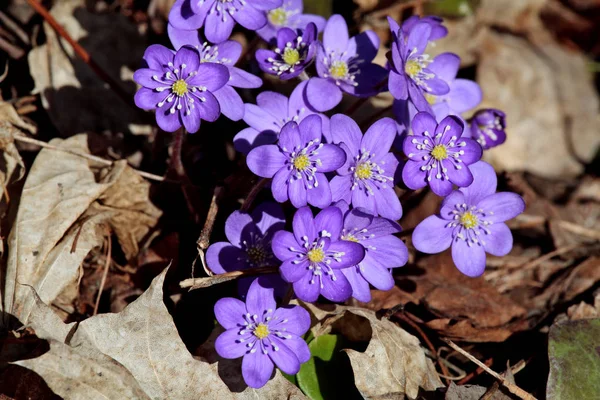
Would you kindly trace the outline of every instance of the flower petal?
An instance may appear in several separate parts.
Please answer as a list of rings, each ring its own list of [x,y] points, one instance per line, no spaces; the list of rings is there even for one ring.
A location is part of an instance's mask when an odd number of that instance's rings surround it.
[[[374,214],[377,214],[376,200],[374,195],[369,194],[362,188],[358,187],[354,189],[356,190],[352,190],[352,205],[356,208],[361,207],[365,209]]]
[[[277,367],[286,374],[293,375],[297,373],[300,369],[300,363],[297,357],[291,349],[286,345],[287,341],[283,341],[272,334],[269,338],[273,346],[268,349],[268,354]],[[276,347],[278,351],[274,351]]]
[[[408,249],[402,240],[392,235],[373,238],[361,242],[365,247],[369,249],[366,253],[363,263],[367,262],[379,264],[382,268],[387,269],[402,267],[408,262]],[[375,285],[372,281],[371,283]]]
[[[168,21],[176,27],[181,29],[192,30],[199,29],[204,23],[206,16],[206,12],[196,13],[191,9],[191,0],[177,0],[173,5],[169,14]],[[208,1],[204,3],[211,6],[214,1]],[[206,10],[203,6],[202,11]]]
[[[388,84],[389,90],[393,97],[398,100],[405,100],[409,97],[408,88],[408,81],[406,75],[398,73],[394,71],[390,71],[389,76],[389,80]],[[396,48],[395,45],[392,49],[393,53]]]
[[[310,315],[307,310],[300,306],[289,306],[289,305],[277,309],[274,314],[274,317],[271,321],[270,327],[271,326],[276,329],[280,330],[285,328],[287,332],[300,336],[305,334],[310,329],[311,321]]]
[[[525,203],[522,197],[514,193],[508,192],[498,192],[485,198],[477,203],[477,207],[483,210],[486,215],[485,219],[492,222],[503,222],[511,219],[522,213],[525,208]]]
[[[348,27],[343,17],[338,14],[333,14],[328,20],[325,26],[323,36],[323,41],[324,47],[338,53],[344,52],[348,46],[349,37],[348,32]]]
[[[189,73],[193,72],[197,70],[200,64],[200,58],[198,50],[190,45],[187,45],[180,48],[175,55],[173,62],[174,66],[181,69],[181,74],[187,77]],[[185,65],[185,68],[182,66]]]
[[[344,200],[349,203],[351,200],[351,195],[352,177],[348,175],[346,176],[336,176],[331,180],[330,184],[330,188],[332,195],[332,201],[335,202],[342,200]]]
[[[306,206],[308,197],[307,189],[303,179],[299,179],[292,177],[287,184],[288,194],[290,201],[294,207],[298,208]]]
[[[236,67],[229,67],[230,79],[228,83],[230,85],[237,88],[258,88],[262,86],[262,79],[259,77]]]
[[[416,55],[422,54],[427,46],[431,32],[431,26],[425,23],[417,23],[412,29],[409,34],[406,46],[408,51],[412,52]]]
[[[470,185],[473,181],[473,176],[469,169],[466,165],[462,164],[460,169],[455,168],[457,166],[444,164],[447,165],[447,172],[450,182],[460,187],[466,187]]]
[[[365,149],[374,155],[373,161],[376,162],[382,159],[389,151],[396,137],[397,131],[396,123],[390,118],[382,118],[369,127],[361,141],[361,149]]]
[[[182,126],[182,124],[178,112],[172,113],[170,112],[170,108],[167,106],[156,110],[156,118],[158,126],[163,130],[167,132],[174,132]]]
[[[479,239],[484,242],[484,248],[486,252],[495,256],[505,256],[511,251],[513,244],[513,237],[511,232],[507,225],[503,223],[498,223],[496,224],[488,225],[487,228],[490,233],[479,236]]]
[[[273,115],[262,108],[256,105],[252,104],[245,104],[245,111],[243,119],[248,125],[255,129],[259,131],[270,131],[278,134],[281,129],[280,124],[277,120]]]
[[[348,281],[352,289],[352,297],[359,301],[364,302],[368,302],[371,300],[371,296],[369,284],[365,279],[358,271],[356,267],[350,267],[342,270]]]
[[[267,22],[266,13],[255,8],[251,4],[246,4],[243,8],[233,14],[233,19],[245,28],[251,30],[256,30],[261,28],[265,26]],[[259,5],[262,10],[265,5],[262,6],[262,7]],[[272,0],[266,0],[266,2],[270,2]]]
[[[299,299],[306,302],[314,302],[318,299],[320,292],[320,286],[318,280],[313,280],[313,274],[306,274],[303,278],[293,283],[294,292]]]
[[[140,108],[145,110],[149,110],[156,109],[158,104],[166,98],[168,94],[165,92],[158,92],[154,90],[143,87],[136,92],[134,99],[136,106]]]
[[[343,114],[336,114],[331,117],[330,123],[331,129],[331,133],[334,143],[338,144],[343,142],[348,148],[352,156],[358,155],[360,149],[360,145],[363,135],[357,123],[351,118]]]
[[[299,209],[294,215],[292,224],[294,233],[297,243],[304,244],[303,236],[306,236],[308,242],[311,243],[317,238],[317,232],[316,230],[312,212],[308,206]]]
[[[264,354],[259,349],[254,353],[248,353],[243,357],[242,366],[242,375],[247,385],[253,388],[258,389],[264,386],[268,381],[273,373],[274,365],[269,356]]]
[[[449,221],[453,220],[455,215],[452,211],[459,211],[455,206],[457,205],[461,205],[465,203],[465,198],[464,194],[459,190],[454,191],[443,200],[440,211],[440,216],[444,219]]]
[[[205,86],[209,92],[213,92],[221,88],[228,83],[230,75],[229,74],[229,69],[224,65],[213,63],[202,63],[197,69],[197,75],[187,81],[188,83]]]
[[[330,144],[324,144],[322,148],[318,150],[317,156],[321,163],[317,165],[317,172],[329,172],[334,171],[339,168],[343,166],[346,161],[347,157],[345,152],[339,146]]]
[[[248,348],[245,342],[240,342],[240,339],[245,339],[245,337],[239,335],[240,330],[238,327],[233,329],[229,329],[218,336],[215,342],[215,351],[222,357],[228,359],[235,359],[243,356],[247,352]]]
[[[454,80],[458,72],[460,65],[460,57],[457,55],[452,53],[446,52],[439,55],[435,57],[433,61],[427,68],[432,71],[440,78],[448,82],[450,82]]]
[[[482,156],[483,151],[481,145],[474,140],[467,138],[462,138],[457,142],[463,142],[466,144],[461,149],[464,153],[460,158],[463,163],[467,165],[470,165],[480,160]]]
[[[420,223],[418,224],[413,233],[412,240],[415,247],[418,251],[429,254],[433,254],[442,252],[452,245],[452,228],[446,228],[448,221],[440,218],[437,216],[433,215],[428,217]]]
[[[307,190],[307,200],[309,204],[322,209],[330,205],[332,201],[332,196],[330,187],[329,182],[326,177],[323,173],[315,173],[316,186],[311,189]]]
[[[336,271],[334,276],[330,276],[324,275],[321,278],[323,286],[321,290],[321,295],[322,295],[329,300],[335,302],[342,302],[346,300],[351,297],[352,293],[352,288],[345,275],[340,271]],[[335,277],[335,280],[332,278]]]
[[[371,30],[367,30],[349,39],[348,48],[352,48],[356,49],[356,53],[360,59],[366,61],[364,62],[369,62],[373,60],[377,54],[378,50],[380,46],[380,41],[378,36],[375,32]],[[349,54],[353,54],[350,51]]]
[[[225,85],[220,89],[214,92],[213,93],[219,104],[222,114],[228,118],[233,121],[237,121],[241,120],[244,116],[244,110],[245,110],[243,101],[238,93],[231,86]]]
[[[306,146],[310,141],[316,142],[321,140],[322,136],[322,121],[319,115],[310,115],[301,121],[299,125],[300,138],[302,146]]]
[[[260,93],[257,97],[256,102],[259,107],[263,110],[268,112],[276,119],[286,119],[288,115],[288,98],[283,95],[279,93],[268,91]]]
[[[272,195],[276,201],[282,203],[288,200],[288,181],[290,177],[291,172],[286,168],[281,168],[274,176],[271,185]]]
[[[423,163],[410,160],[408,160],[404,166],[402,172],[402,179],[404,183],[409,189],[416,190],[424,187],[427,185],[426,176],[425,172],[420,169]]]
[[[293,283],[298,281],[303,278],[306,274],[312,275],[309,271],[309,261],[303,261],[296,264],[297,258],[293,258],[287,260],[283,262],[280,268],[280,273],[283,279],[287,282]],[[294,248],[298,248],[297,244]]]
[[[338,240],[341,234],[343,218],[341,210],[338,207],[331,206],[324,209],[318,213],[314,220],[315,228],[318,234],[322,235],[325,231],[329,233],[332,240]]]
[[[292,333],[291,338],[287,337],[283,342],[289,349],[291,349],[298,359],[299,363],[304,363],[308,361],[311,356],[309,348],[306,342],[301,338]]]
[[[434,117],[430,113],[426,112],[418,112],[414,117],[411,124],[414,135],[422,135],[426,132],[433,136],[436,131],[437,127],[437,123]]]
[[[284,228],[286,219],[282,209],[279,204],[271,202],[264,202],[259,204],[252,213],[252,218],[256,223],[257,228],[265,235],[271,235],[276,231],[278,231]]]
[[[289,232],[285,231],[279,231],[275,233],[272,242],[272,249],[274,254],[279,260],[284,261],[295,258],[297,253],[290,250],[289,248],[300,249],[301,247],[296,240],[293,234]]]
[[[394,280],[390,272],[386,268],[382,267],[379,263],[374,261],[370,259],[368,254],[363,261],[359,265],[359,270],[362,276],[372,285],[376,288],[380,290],[389,290],[395,285]]]
[[[257,278],[250,286],[249,290],[246,297],[246,308],[248,313],[258,316],[258,321],[264,321],[263,317],[266,311],[270,310],[274,311],[276,308],[276,303],[274,297],[274,289],[263,287]]]
[[[469,246],[465,240],[457,239],[452,242],[452,258],[457,268],[464,274],[470,277],[477,277],[482,275],[485,269],[486,263],[486,257],[484,247],[480,245],[476,244]]]
[[[234,245],[241,248],[242,243],[250,232],[256,230],[254,222],[249,214],[235,210],[227,219],[225,223],[225,233],[228,240]]]
[[[463,79],[456,79],[450,83],[450,92],[444,97],[450,109],[455,113],[459,114],[471,110],[481,103],[482,99],[482,91],[479,85],[474,81]]]
[[[432,191],[437,195],[441,197],[447,196],[451,193],[453,189],[453,185],[449,180],[443,179],[438,179],[433,172],[430,176],[432,181],[429,181],[429,185]]]
[[[331,259],[331,263],[327,265],[333,269],[341,269],[350,267],[358,264],[364,259],[365,251],[362,245],[358,243],[342,240],[331,243],[327,251],[328,254],[333,252],[338,253],[343,253],[338,257],[338,260]]]
[[[220,274],[233,271],[240,270],[246,267],[245,256],[247,255],[239,248],[234,246],[227,242],[218,242],[210,245],[206,253],[206,262],[208,267],[213,273]]]
[[[388,219],[393,220],[399,220],[402,216],[402,208],[399,199],[394,190],[392,186],[388,186],[385,188],[380,188],[375,191],[377,213],[381,216]]]
[[[266,131],[260,132],[253,128],[246,128],[236,134],[233,140],[236,151],[240,152],[246,155],[254,148],[266,144],[273,144],[277,142],[277,133],[272,131]]]
[[[342,92],[340,88],[332,82],[327,79],[314,77],[309,80],[306,89],[306,98],[311,106],[318,111],[323,112],[331,110],[341,102],[342,98]]]
[[[483,199],[488,196],[495,193],[497,185],[497,176],[492,166],[486,162],[480,161],[479,162],[472,164],[469,168],[474,178],[473,183],[467,187],[459,189],[465,194],[466,203],[476,205]]]
[[[287,158],[280,150],[278,146],[274,145],[267,145],[263,146],[260,146],[252,150],[247,157],[247,165],[252,172],[259,176],[267,178],[272,178],[284,165]]]
[[[215,303],[214,310],[215,316],[218,322],[226,329],[230,329],[243,326],[245,321],[244,316],[247,313],[246,306],[242,301],[234,298],[221,298]]]
[[[355,208],[345,215],[343,227],[346,231],[352,231],[354,230],[359,231],[368,227],[369,227],[368,233],[370,234],[370,226],[375,218],[373,214],[367,210],[359,208]]]

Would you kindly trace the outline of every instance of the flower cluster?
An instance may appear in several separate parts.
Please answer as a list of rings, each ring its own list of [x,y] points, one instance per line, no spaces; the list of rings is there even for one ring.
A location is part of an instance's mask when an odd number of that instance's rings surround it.
[[[276,299],[285,304],[293,297],[308,303],[322,298],[340,303],[352,297],[365,303],[371,300],[371,289],[390,290],[395,284],[393,270],[408,263],[409,252],[402,239],[400,190],[429,190],[443,198],[440,211],[417,224],[411,239],[416,249],[424,253],[438,253],[449,248],[458,270],[472,278],[484,273],[487,253],[501,257],[512,249],[512,234],[504,222],[523,212],[525,204],[518,194],[496,191],[496,174],[491,166],[482,161],[483,152],[506,141],[506,117],[502,111],[493,109],[473,110],[483,100],[479,84],[459,76],[460,58],[450,52],[431,57],[429,46],[449,33],[439,17],[410,17],[401,25],[389,18],[392,41],[385,64],[374,62],[381,45],[376,33],[368,30],[351,37],[344,17],[335,14],[328,19],[303,13],[302,0],[177,0],[169,15],[168,33],[173,49],[154,44],[144,54],[145,65],[133,77],[141,87],[134,98],[138,107],[156,111],[157,126],[170,133],[183,127],[190,133],[200,130],[201,120],[214,121],[222,115],[248,125],[233,138],[235,150],[243,154],[249,171],[269,181],[272,200],[259,204],[250,212],[235,211],[225,220],[225,241],[213,243],[206,252],[206,267],[216,275],[245,270],[237,288],[243,301],[224,297],[215,304],[215,316],[224,329],[214,346],[222,358],[242,358],[242,374],[249,387],[260,388],[269,381],[275,366],[287,374],[295,374],[311,355],[302,337],[310,327],[310,316],[301,306],[277,306]],[[345,96],[363,99],[387,91],[392,94],[395,118],[380,118],[359,126],[351,114],[365,100],[357,100],[348,110],[336,110]],[[236,24],[253,31],[265,41],[251,60],[241,59],[242,45],[228,38]],[[244,103],[253,93],[239,89],[258,89],[265,78],[293,82],[288,96],[276,91],[263,91]],[[289,203],[296,211],[286,213],[280,203]],[[260,77],[241,68],[251,62],[249,71],[262,71]]]

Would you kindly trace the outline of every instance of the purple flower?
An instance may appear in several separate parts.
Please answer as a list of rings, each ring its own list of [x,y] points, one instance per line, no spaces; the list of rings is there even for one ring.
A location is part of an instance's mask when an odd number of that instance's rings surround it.
[[[336,145],[322,143],[322,125],[321,118],[317,115],[310,115],[298,124],[294,122],[289,122],[282,128],[277,145],[266,145],[255,148],[247,155],[247,165],[252,172],[259,176],[273,179],[271,186],[273,195],[276,201],[285,202],[289,198],[294,207],[298,208],[310,204],[316,207],[323,208],[329,205],[332,200],[330,185],[324,173],[333,171],[341,167],[347,159],[343,150]]]
[[[317,15],[307,14],[302,14],[303,8],[303,0],[284,0],[282,6],[267,12],[267,23],[264,27],[257,30],[257,34],[267,42],[272,42],[277,36],[277,31],[281,28],[289,28],[293,30],[304,27],[310,23],[315,23],[319,34],[325,25],[325,18]]]
[[[375,214],[394,220],[400,219],[402,212],[401,204],[394,190],[394,179],[399,163],[397,157],[389,151],[397,134],[397,125],[391,118],[384,118],[374,123],[363,136],[360,129],[354,120],[342,114],[336,114],[331,119],[331,130],[334,143],[338,143],[346,154],[346,163],[336,171],[338,176],[334,177],[330,183],[333,201],[343,200],[355,207],[362,207]]]
[[[266,144],[276,144],[281,129],[290,121],[298,123],[308,116],[316,114],[321,117],[323,124],[323,135],[327,142],[331,142],[329,119],[324,115],[318,113],[306,103],[303,94],[307,82],[305,81],[297,85],[289,98],[279,93],[267,91],[260,93],[257,97],[257,105],[245,104],[244,120],[250,127],[239,132],[234,139],[234,143],[236,150],[246,154],[255,147]]]
[[[467,276],[476,277],[484,273],[486,262],[486,252],[496,256],[504,256],[512,249],[513,239],[510,230],[504,222],[515,217],[524,211],[525,203],[518,194],[507,192],[495,193],[497,184],[496,174],[490,165],[481,161],[471,166],[474,179],[472,185],[453,192],[444,199],[439,215],[434,215],[427,218],[416,227],[412,237],[415,248],[422,252],[432,254],[441,252],[451,246],[453,260],[458,269]]]
[[[506,116],[504,112],[496,109],[483,109],[476,112],[470,122],[471,137],[477,141],[485,149],[489,149],[502,144],[506,141],[506,134],[505,130],[506,126]]]
[[[319,77],[311,78],[306,88],[307,101],[317,110],[322,112],[330,110],[340,103],[343,92],[360,97],[366,97],[376,94],[379,90],[378,85],[384,82],[387,76],[387,69],[371,62],[376,56],[380,44],[378,36],[372,31],[366,31],[349,39],[347,24],[341,15],[332,15],[324,28],[323,43],[318,45],[316,66]]]
[[[220,116],[220,106],[213,93],[224,86],[229,79],[229,73],[226,66],[215,64],[201,63],[198,50],[190,46],[181,47],[175,54],[166,47],[159,45],[150,45],[143,56],[148,65],[148,68],[138,69],[134,75],[134,80],[143,87],[135,94],[135,102],[138,107],[147,110],[156,109],[156,119],[160,128],[168,132],[174,132],[183,125],[188,132],[195,133],[200,129],[201,120],[214,121]]]
[[[169,16],[169,22],[178,29],[195,30],[204,26],[205,35],[210,42],[220,43],[228,39],[236,22],[250,30],[256,30],[262,28],[268,22],[264,12],[281,6],[283,0],[178,0],[174,3]]]
[[[482,155],[482,147],[472,139],[463,137],[464,127],[462,120],[455,116],[447,116],[438,124],[431,114],[422,111],[414,117],[412,124],[413,135],[405,138],[402,148],[408,159],[402,172],[402,179],[408,188],[415,190],[429,185],[434,193],[440,196],[447,196],[452,192],[453,184],[462,187],[468,186],[474,181],[469,166],[479,160]]]
[[[359,264],[365,256],[365,251],[362,245],[352,241],[340,240],[343,221],[342,211],[336,207],[332,206],[324,209],[314,218],[309,207],[302,207],[295,214],[293,220],[293,234],[286,231],[280,231],[275,234],[272,244],[273,251],[276,257],[283,262],[280,268],[281,276],[287,281],[293,283],[293,288],[297,297],[303,301],[312,302],[316,301],[320,294],[331,301],[338,302],[347,300],[352,294],[352,288],[347,278],[339,270]]]
[[[348,202],[340,201],[334,205],[341,209],[345,216],[341,236],[342,240],[358,243],[365,248],[365,258],[359,264],[342,270],[350,283],[353,292],[352,297],[363,302],[371,301],[371,294],[369,288],[369,283],[379,290],[389,290],[395,285],[390,269],[400,267],[406,264],[408,260],[408,251],[404,242],[392,234],[402,231],[401,227],[393,221],[373,215],[365,209],[359,208],[349,210]]]
[[[299,306],[289,306],[277,308],[273,295],[273,290],[263,287],[257,279],[250,286],[245,304],[241,301],[234,298],[223,298],[216,302],[214,310],[217,321],[226,329],[215,341],[215,350],[222,358],[231,359],[242,357],[242,375],[247,385],[253,388],[260,388],[266,384],[273,374],[274,365],[287,374],[293,375],[298,373],[301,364],[310,360],[310,351],[306,343],[301,337],[310,327],[311,322],[309,313],[303,308]]]
[[[280,206],[275,203],[262,203],[250,214],[238,211],[233,212],[227,219],[225,225],[225,232],[228,242],[218,242],[211,245],[206,252],[206,262],[211,271],[218,274],[250,268],[276,266],[278,263],[271,249],[271,241],[275,232],[283,229],[285,225],[285,217]],[[277,274],[260,276],[261,283],[265,286],[275,288],[278,296],[284,296],[287,286]],[[240,294],[244,295],[254,278],[242,278],[239,283]]]
[[[259,88],[262,84],[262,80],[258,77],[234,66],[242,53],[242,45],[235,41],[226,41],[216,44],[208,44],[197,30],[192,31],[179,29],[169,23],[168,28],[169,37],[176,50],[185,45],[189,45],[195,47],[199,52],[201,63],[215,63],[224,65],[228,68],[230,77],[225,86],[213,93],[219,103],[222,113],[228,118],[235,121],[240,120],[244,115],[244,106],[241,98],[234,88]]]
[[[428,54],[424,53],[432,34],[432,23],[422,21],[414,24],[407,36],[402,29],[394,31],[397,25],[393,19],[388,18],[394,38],[391,48],[390,63],[389,89],[394,98],[401,100],[410,99],[419,111],[431,111],[431,108],[424,94],[439,96],[448,94],[450,90],[449,84],[443,78],[447,73],[448,64],[454,65],[458,56],[451,53],[442,53],[432,60]]]
[[[294,30],[287,28],[280,29],[277,34],[277,41],[275,50],[259,49],[256,53],[256,58],[261,69],[266,73],[277,76],[282,80],[289,80],[301,74],[304,70],[312,61],[316,52],[317,29],[315,23],[309,23],[304,30]]]
[[[442,38],[447,36],[448,32],[447,28],[443,24],[443,19],[439,17],[435,16],[426,16],[422,17],[416,16],[411,16],[403,22],[401,28],[397,25],[396,21],[390,19],[390,27],[392,31],[397,34],[400,28],[405,36],[408,36],[414,27],[419,23],[424,23],[428,24],[431,28],[431,33],[429,37],[429,41],[434,41]]]

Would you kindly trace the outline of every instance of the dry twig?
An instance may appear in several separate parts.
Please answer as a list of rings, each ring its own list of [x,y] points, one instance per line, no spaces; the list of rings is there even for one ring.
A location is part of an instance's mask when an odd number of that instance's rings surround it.
[[[180,288],[190,288],[190,290],[209,287],[218,284],[226,282],[240,278],[240,277],[262,275],[276,273],[278,272],[278,267],[263,267],[259,268],[253,268],[239,271],[235,271],[204,278],[191,278],[180,282]]]
[[[98,293],[95,304],[93,313],[94,317],[97,314],[101,297],[106,281],[111,262],[112,241],[111,239],[110,230],[107,229],[107,244],[106,259],[103,273],[98,291]]]

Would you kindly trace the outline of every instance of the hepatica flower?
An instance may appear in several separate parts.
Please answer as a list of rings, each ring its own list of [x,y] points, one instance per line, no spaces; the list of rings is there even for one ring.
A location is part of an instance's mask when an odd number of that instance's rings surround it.
[[[316,207],[323,208],[329,205],[332,200],[330,185],[324,173],[333,171],[341,167],[347,159],[343,150],[336,145],[322,143],[322,125],[321,118],[317,115],[312,115],[307,117],[299,124],[292,122],[287,123],[282,130],[277,144],[260,146],[252,150],[247,157],[247,164],[251,171],[260,177],[273,178],[271,186],[273,195],[276,201],[283,202],[289,199],[293,205],[297,208],[310,204]]]
[[[331,301],[338,302],[347,300],[352,294],[352,288],[348,280],[340,270],[356,265],[362,261],[365,255],[365,251],[362,245],[353,241],[340,240],[343,223],[342,211],[338,207],[330,206],[321,211],[314,219],[309,207],[302,207],[295,214],[293,220],[293,234],[286,231],[280,231],[275,234],[272,246],[275,256],[282,261],[280,272],[285,281],[293,282],[293,288],[297,297],[303,301],[312,302],[316,301],[320,294]]]
[[[525,204],[522,198],[516,194],[508,192],[495,193],[497,184],[496,174],[491,166],[483,161],[470,166],[475,179],[471,185],[454,192],[444,199],[439,215],[434,215],[427,218],[416,227],[412,238],[416,249],[422,252],[432,254],[441,252],[452,246],[452,258],[458,269],[467,276],[476,277],[484,273],[486,262],[486,252],[496,256],[504,256],[512,249],[513,239],[510,230],[504,222],[515,217],[524,211]]]
[[[506,134],[505,130],[506,126],[506,116],[504,112],[496,109],[484,109],[476,112],[470,122],[471,137],[477,141],[485,150],[503,144],[506,140]]]
[[[277,266],[278,263],[271,250],[271,241],[274,234],[285,227],[285,217],[280,206],[275,203],[262,203],[250,214],[238,211],[233,212],[227,219],[225,225],[225,232],[228,242],[218,242],[211,245],[206,252],[206,262],[211,271],[218,274],[250,268],[269,267]],[[276,275],[266,275],[260,278],[264,285],[278,289],[278,295],[284,296],[286,284]],[[242,278],[239,283],[240,292],[244,294],[253,278]]]
[[[323,135],[328,142],[330,141],[329,119],[322,114],[318,113],[308,105],[304,99],[303,93],[307,82],[305,81],[296,86],[289,99],[280,93],[268,91],[260,93],[257,97],[256,104],[245,104],[244,121],[250,126],[237,134],[234,139],[234,145],[237,151],[247,154],[251,149],[260,145],[276,143],[281,129],[289,122],[299,123],[308,116],[317,114],[321,117],[323,125]]]
[[[262,84],[262,80],[258,77],[234,66],[242,53],[242,46],[239,42],[229,40],[216,44],[207,43],[198,31],[193,31],[178,29],[169,23],[168,28],[169,37],[176,50],[183,46],[188,45],[195,47],[199,53],[201,63],[214,63],[223,65],[228,68],[230,77],[225,86],[217,90],[213,93],[219,103],[222,113],[228,118],[235,121],[240,120],[244,115],[244,106],[241,98],[234,88],[259,88]]]
[[[387,69],[372,63],[377,53],[380,44],[378,36],[372,31],[366,31],[349,39],[347,24],[341,15],[333,15],[328,20],[324,30],[323,43],[318,46],[316,65],[319,77],[311,78],[306,88],[306,94],[309,104],[317,110],[322,112],[330,110],[340,103],[343,92],[360,97],[364,97],[376,94],[379,90],[378,85],[382,83],[387,76]]]
[[[395,285],[390,269],[404,266],[408,260],[408,251],[403,241],[392,235],[401,231],[400,225],[390,220],[375,216],[363,208],[357,208],[350,210],[346,202],[342,201],[335,204],[345,215],[340,239],[361,244],[365,250],[365,257],[361,262],[354,266],[342,270],[352,288],[352,297],[363,302],[367,302],[371,300],[369,284],[380,290],[389,290]]]
[[[331,130],[334,143],[339,144],[346,154],[346,163],[336,171],[338,175],[330,183],[333,201],[343,200],[355,207],[362,207],[377,215],[394,220],[399,219],[402,215],[402,210],[400,202],[394,191],[394,179],[399,163],[394,154],[389,152],[396,136],[397,130],[396,124],[391,118],[384,118],[374,123],[363,136],[357,124],[350,118],[341,114],[336,114],[331,119]]]
[[[262,388],[272,376],[275,364],[281,371],[291,375],[298,373],[301,364],[310,359],[310,351],[307,345],[301,337],[310,327],[310,314],[300,306],[289,306],[277,308],[273,295],[273,290],[263,287],[257,279],[250,286],[245,303],[233,298],[224,298],[217,301],[214,308],[216,319],[226,330],[216,339],[215,349],[220,356],[227,359],[234,359],[242,357],[242,375],[247,385],[253,388]]]
[[[256,53],[256,58],[261,69],[265,72],[269,74],[278,76],[281,80],[289,80],[301,74],[304,70],[312,61],[316,53],[316,43],[317,29],[315,23],[309,23],[304,30],[294,30],[287,28],[280,29],[277,34],[277,47],[273,50],[259,49]]]
[[[401,29],[404,35],[408,36],[414,27],[419,23],[425,23],[429,25],[431,29],[429,40],[431,42],[447,36],[448,32],[447,28],[443,24],[443,19],[436,16],[426,16],[422,17],[416,16],[411,16],[403,22],[401,27],[393,20],[389,20],[391,31],[397,34],[399,29]]]
[[[231,34],[236,22],[250,30],[256,30],[263,27],[267,22],[265,11],[282,6],[282,0],[178,0],[174,3],[169,16],[169,22],[179,29],[194,30],[204,27],[205,35],[210,42],[219,43],[228,39]]]
[[[277,36],[277,31],[282,28],[289,28],[293,30],[304,27],[310,23],[314,23],[320,33],[325,25],[325,18],[317,15],[307,14],[303,14],[303,0],[284,0],[281,7],[273,9],[267,12],[267,22],[265,26],[256,31],[261,38],[268,42],[272,42]]]
[[[229,81],[229,73],[227,67],[218,64],[206,63],[201,63],[198,50],[190,46],[181,47],[175,54],[166,47],[159,45],[150,45],[143,56],[149,68],[138,69],[134,74],[134,80],[143,87],[135,94],[135,102],[138,107],[147,110],[156,109],[156,119],[160,128],[168,132],[174,132],[183,125],[188,132],[193,133],[199,131],[201,120],[214,121],[220,116],[220,107],[213,93],[222,88]]]
[[[403,150],[408,158],[402,172],[402,179],[408,188],[415,190],[429,185],[434,193],[440,196],[447,196],[452,192],[453,184],[462,187],[468,186],[474,181],[469,166],[479,160],[482,155],[482,147],[472,139],[463,137],[464,123],[456,116],[447,116],[438,124],[433,116],[425,112],[420,112],[413,118],[412,125],[413,135],[406,137],[403,144]]]

